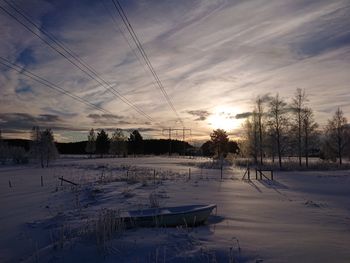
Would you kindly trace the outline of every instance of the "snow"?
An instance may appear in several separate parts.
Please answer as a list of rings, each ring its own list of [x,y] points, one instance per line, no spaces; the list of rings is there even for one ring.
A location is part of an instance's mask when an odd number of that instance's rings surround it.
[[[350,262],[350,171],[275,172],[275,181],[242,181],[243,171],[236,168],[226,168],[220,181],[220,170],[198,168],[208,159],[191,159],[160,157],[93,159],[67,157],[59,160],[49,168],[43,169],[33,166],[8,166],[0,168],[0,262],[223,262]],[[106,226],[110,215],[114,216],[124,211],[150,208],[150,195],[163,207],[197,204],[217,204],[217,211],[209,219],[206,225],[193,228],[151,228],[119,229],[114,233],[107,233],[95,230]],[[77,188],[57,178],[62,177],[80,184]],[[40,186],[42,175],[44,186]]]

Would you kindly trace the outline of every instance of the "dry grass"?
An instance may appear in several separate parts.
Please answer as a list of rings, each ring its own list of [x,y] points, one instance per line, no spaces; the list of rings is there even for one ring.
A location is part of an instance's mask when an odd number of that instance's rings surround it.
[[[152,208],[156,208],[160,207],[160,201],[158,195],[154,192],[153,192],[149,195],[149,199],[150,205]]]
[[[294,158],[284,158],[282,162],[282,168],[280,168],[277,159],[274,163],[269,159],[264,160],[264,165],[255,164],[253,160],[251,159],[239,158],[234,161],[234,165],[238,167],[245,168],[248,166],[252,168],[259,167],[270,170],[293,171],[316,171],[339,170],[346,170],[350,169],[350,163],[344,163],[340,166],[338,163],[334,162],[326,161],[319,159],[311,159],[307,168],[303,160],[302,166],[300,166],[298,161]]]
[[[109,209],[105,209],[100,211],[98,218],[95,222],[95,226],[94,233],[95,231],[96,242],[100,250],[105,251],[108,249],[107,244],[108,241],[112,239],[115,235],[121,235],[125,229],[125,224],[122,218],[120,218],[120,211],[113,210]]]

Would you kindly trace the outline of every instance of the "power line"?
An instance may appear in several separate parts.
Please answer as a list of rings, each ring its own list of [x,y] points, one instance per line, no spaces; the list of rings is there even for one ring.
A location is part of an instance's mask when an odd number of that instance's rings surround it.
[[[146,63],[155,79],[165,98],[168,103],[172,109],[183,126],[184,126],[182,119],[181,119],[176,110],[170,98],[165,89],[156,72],[153,67],[153,66],[148,57],[144,49],[135,32],[131,24],[128,19],[126,14],[123,9],[118,0],[117,1],[117,5],[116,5],[114,0],[112,0],[117,10],[123,21],[139,50]],[[120,10],[118,8],[119,6]]]
[[[51,89],[70,97],[73,99],[90,107],[100,111],[104,113],[113,115],[115,114],[83,98],[68,91],[64,89],[44,78],[14,63],[0,56],[0,64],[1,64],[16,71],[41,84],[46,86]],[[160,125],[156,125],[159,126],[157,127],[164,128],[164,127]]]
[[[146,74],[147,75],[152,73],[147,69],[145,65],[135,51],[135,50],[132,46],[129,40],[125,34],[122,29],[119,25],[115,17],[115,13],[110,10],[106,5],[104,1],[101,1],[101,2],[111,18],[113,22],[113,23],[118,30],[118,31],[126,42],[133,54],[136,58]],[[157,84],[153,81],[152,80],[152,84],[157,90],[158,88]],[[152,77],[153,80],[153,74],[151,77]],[[160,93],[162,94],[161,90]]]
[[[93,68],[83,61],[73,52],[61,42],[53,36],[42,29],[38,26],[27,16],[20,11],[13,5],[6,0],[4,0],[10,7],[23,17],[26,21],[32,25],[42,33],[74,59],[73,60],[58,49],[48,41],[42,37],[37,33],[2,6],[0,8],[1,9],[12,18],[15,20],[29,31],[35,35],[47,45],[67,60],[73,65],[78,68],[86,74],[92,79],[96,81],[108,91],[120,99],[129,106],[142,115],[150,121],[155,121],[150,116],[141,109],[135,105],[126,98],[111,86],[108,82],[98,75],[98,73]],[[85,69],[81,68],[84,67]]]
[[[183,127],[184,127],[184,124],[173,104],[162,83],[153,67],[153,66],[148,57],[134,30],[123,9],[118,0],[112,0],[113,4],[114,4],[115,8],[122,19],[122,20],[133,40],[141,54],[146,63],[146,64],[154,78],[159,88],[163,94],[167,102],[173,111]]]
[[[142,66],[146,73],[147,73],[147,69],[146,68],[137,54],[131,44],[127,37],[119,25],[114,16],[110,9],[107,7],[104,1],[101,1],[102,4],[105,9],[108,13],[112,20],[114,25],[115,25],[118,30],[118,31],[122,36],[126,42],[132,52],[139,62],[141,66]]]
[[[66,90],[47,80],[41,77],[30,71],[25,69],[17,64],[13,63],[6,59],[0,56],[0,64],[1,64],[18,72],[19,73],[24,75],[48,87],[49,88],[68,96],[75,100],[85,104],[86,105],[93,108],[98,110],[104,113],[113,114],[113,113],[100,107],[99,106],[92,103],[87,100],[76,95]]]
[[[185,155],[186,148],[185,141],[185,133],[188,132],[189,132],[190,136],[192,134],[191,131],[191,129],[186,129],[185,127],[181,128],[173,128],[169,127],[171,128],[164,128],[162,131],[163,136],[165,131],[166,132],[168,133],[169,147],[169,156],[171,156],[172,149],[171,145],[172,139],[171,141],[172,133],[172,132],[176,132],[177,135],[177,131],[182,131],[183,143],[183,155]]]

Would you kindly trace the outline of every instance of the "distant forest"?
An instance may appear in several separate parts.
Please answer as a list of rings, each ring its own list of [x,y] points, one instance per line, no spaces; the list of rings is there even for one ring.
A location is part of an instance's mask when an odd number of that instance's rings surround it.
[[[171,146],[168,139],[143,139],[143,154],[148,154],[161,155],[169,153],[169,146],[171,148],[171,152],[177,154],[183,154],[184,149],[186,149],[186,154],[190,154],[194,151],[194,147],[188,143],[177,140],[171,140]],[[81,141],[77,142],[71,142],[67,143],[59,142],[55,142],[57,149],[60,154],[87,154],[86,149],[87,141]],[[4,139],[2,140],[10,146],[23,147],[28,152],[30,148],[30,140],[20,139]],[[125,142],[128,144],[131,142]],[[130,146],[127,147],[130,148]]]

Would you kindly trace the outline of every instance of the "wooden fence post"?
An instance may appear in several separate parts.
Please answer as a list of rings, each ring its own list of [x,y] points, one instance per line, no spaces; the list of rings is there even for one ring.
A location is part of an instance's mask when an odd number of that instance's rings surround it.
[[[41,187],[43,187],[43,176],[41,176]]]
[[[188,179],[189,180],[191,180],[191,168],[189,168]]]
[[[8,181],[9,183],[9,188],[12,188],[12,185],[10,180]]]
[[[156,184],[156,170],[154,169],[153,177],[154,185]]]

